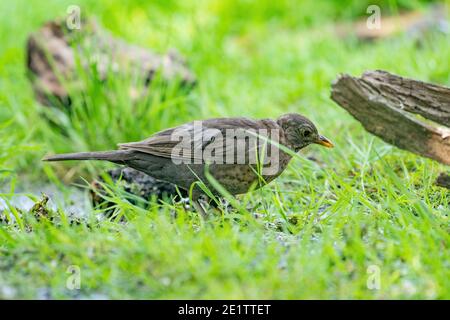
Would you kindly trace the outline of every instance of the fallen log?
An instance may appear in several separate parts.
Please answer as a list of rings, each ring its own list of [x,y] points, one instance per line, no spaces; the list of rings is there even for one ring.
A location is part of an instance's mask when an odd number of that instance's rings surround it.
[[[64,20],[49,21],[41,28],[29,36],[27,43],[27,59],[28,75],[38,100],[42,104],[48,106],[62,105],[66,107],[71,104],[71,98],[67,89],[69,85],[83,91],[84,84],[79,78],[77,66],[79,63],[84,70],[89,71],[94,67],[96,73],[101,80],[106,80],[108,76],[116,77],[118,75],[140,80],[144,85],[138,88],[130,88],[129,93],[132,100],[136,100],[144,96],[146,91],[156,74],[160,74],[163,81],[171,82],[178,80],[183,87],[191,88],[196,82],[195,76],[188,68],[184,59],[176,51],[172,50],[163,55],[157,54],[148,49],[133,45],[113,36],[93,20],[83,21],[80,30],[67,28]]]
[[[433,125],[431,121],[444,126],[450,126],[450,88],[415,80],[409,79],[382,71],[367,71],[360,77],[353,77],[346,74],[340,75],[332,85],[331,98],[362,124],[367,131],[381,138],[386,142],[402,149],[410,151],[419,155],[433,159],[443,164],[450,165],[450,128]],[[415,114],[432,121],[423,120],[413,114]]]

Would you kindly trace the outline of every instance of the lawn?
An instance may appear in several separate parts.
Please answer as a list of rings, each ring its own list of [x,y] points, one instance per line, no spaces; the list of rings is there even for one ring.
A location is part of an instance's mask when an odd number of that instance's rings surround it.
[[[88,110],[74,97],[73,116],[50,110],[37,102],[26,74],[25,47],[27,36],[47,21],[66,14],[66,8],[75,1],[17,1],[0,1],[0,212],[0,298],[57,299],[118,299],[123,298],[158,299],[450,299],[450,257],[449,192],[433,184],[438,173],[449,169],[435,162],[398,149],[367,133],[359,123],[330,99],[330,84],[341,72],[359,76],[366,70],[382,69],[404,76],[450,86],[450,41],[448,33],[430,32],[423,36],[404,34],[373,42],[363,42],[351,37],[339,38],[334,30],[334,24],[365,17],[368,4],[379,4],[382,15],[394,15],[405,10],[424,10],[427,1],[288,1],[211,1],[162,0],[158,1],[77,1],[82,15],[93,16],[114,35],[161,53],[175,47],[188,61],[197,78],[197,86],[188,93],[154,85],[150,98],[136,107],[125,92],[130,85],[125,78],[101,84],[86,76]],[[126,219],[106,219],[101,209],[91,207],[87,188],[89,180],[115,165],[99,162],[42,163],[41,159],[45,154],[114,149],[117,143],[144,139],[156,131],[196,119],[231,116],[276,117],[285,112],[298,112],[313,120],[321,132],[336,144],[334,150],[311,146],[301,151],[281,177],[262,189],[240,197],[234,206],[210,211],[206,221],[180,203],[149,200],[138,206],[122,198],[111,183],[108,199],[115,204],[116,214]],[[47,205],[43,193],[51,197]],[[60,125],[48,121],[49,116]]]

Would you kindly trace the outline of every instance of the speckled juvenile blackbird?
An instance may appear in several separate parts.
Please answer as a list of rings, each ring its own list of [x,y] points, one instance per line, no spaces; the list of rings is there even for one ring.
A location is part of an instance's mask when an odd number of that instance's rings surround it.
[[[218,118],[192,122],[156,133],[148,139],[138,142],[119,144],[119,150],[113,151],[71,153],[45,157],[43,161],[84,160],[104,160],[128,166],[143,172],[155,178],[175,184],[184,189],[188,190],[194,182],[201,180],[214,194],[219,195],[208,177],[207,172],[229,192],[234,195],[248,192],[253,187],[258,188],[279,176],[284,170],[292,157],[288,150],[295,152],[313,143],[329,147],[334,146],[329,140],[319,134],[314,124],[304,116],[294,113],[281,115],[277,120],[267,119],[255,120],[241,117],[233,118]],[[197,201],[203,192],[198,186],[193,189],[193,201],[197,209],[205,213]]]

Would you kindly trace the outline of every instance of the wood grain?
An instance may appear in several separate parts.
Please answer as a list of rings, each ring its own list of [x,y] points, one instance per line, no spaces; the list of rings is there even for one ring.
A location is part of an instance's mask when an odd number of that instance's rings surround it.
[[[340,75],[332,85],[331,98],[348,112],[363,125],[365,129],[387,142],[400,148],[435,160],[450,166],[450,129],[437,126],[414,115],[416,114],[442,125],[450,126],[450,88],[442,86],[405,78],[383,71],[370,71],[365,73],[360,77],[353,77],[346,74]]]

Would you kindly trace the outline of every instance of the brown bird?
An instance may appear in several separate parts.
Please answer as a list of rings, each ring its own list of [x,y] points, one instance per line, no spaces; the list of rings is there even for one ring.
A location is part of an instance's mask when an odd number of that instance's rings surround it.
[[[267,119],[255,120],[243,117],[231,118],[218,118],[191,122],[177,127],[164,130],[157,133],[144,141],[119,144],[119,150],[111,151],[72,153],[45,157],[43,161],[86,160],[104,160],[130,167],[143,172],[157,179],[172,183],[188,191],[193,183],[200,181],[215,195],[220,195],[208,177],[208,173],[232,195],[245,193],[254,188],[258,188],[268,183],[277,177],[284,171],[292,157],[293,153],[313,143],[333,148],[333,143],[319,133],[314,124],[304,116],[294,113],[281,115],[277,120]],[[194,186],[192,196],[194,206],[204,215],[204,210],[198,202],[198,198],[204,193],[199,186]]]

